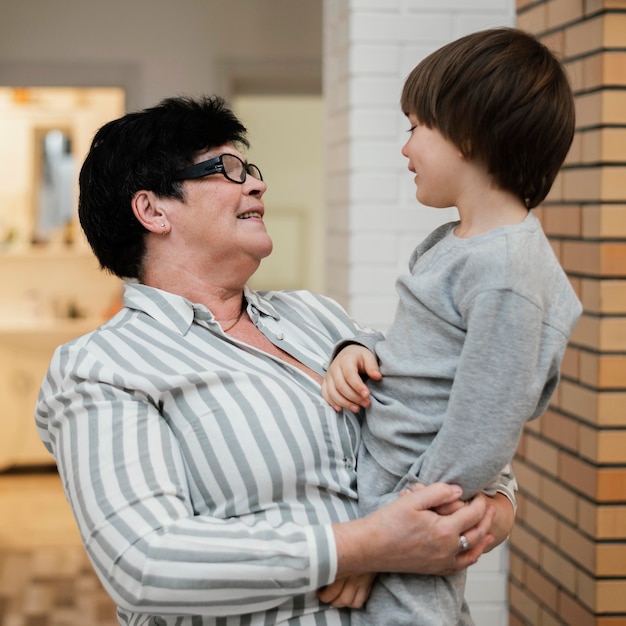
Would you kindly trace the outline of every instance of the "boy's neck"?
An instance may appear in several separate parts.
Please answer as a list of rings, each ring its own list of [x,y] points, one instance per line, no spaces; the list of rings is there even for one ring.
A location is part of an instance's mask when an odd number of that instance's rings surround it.
[[[502,190],[492,189],[491,192],[475,203],[460,204],[458,208],[460,218],[460,222],[455,231],[456,236],[462,238],[470,238],[502,226],[519,224],[527,217],[529,210],[518,198],[509,192]]]

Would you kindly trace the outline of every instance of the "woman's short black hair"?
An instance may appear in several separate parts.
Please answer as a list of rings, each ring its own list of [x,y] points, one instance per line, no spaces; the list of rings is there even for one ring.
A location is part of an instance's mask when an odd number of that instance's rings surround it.
[[[122,278],[140,278],[142,262],[145,253],[144,236],[147,231],[135,217],[130,202],[138,190],[149,190],[160,196],[183,200],[182,183],[174,181],[174,171],[191,164],[198,153],[227,144],[248,148],[246,129],[221,97],[211,96],[202,98],[178,97],[165,99],[156,106],[137,112],[132,112],[108,123],[97,131],[80,172],[79,181],[80,192],[78,213],[82,228],[102,268]]]
[[[575,124],[574,99],[564,68],[554,54],[533,36],[519,29],[499,28],[473,33],[443,46],[417,65],[406,80],[401,98],[401,108],[406,115],[414,114],[422,124],[436,129],[456,146],[466,158],[483,162],[499,186],[516,194],[529,209],[542,202],[547,195],[571,145]]]

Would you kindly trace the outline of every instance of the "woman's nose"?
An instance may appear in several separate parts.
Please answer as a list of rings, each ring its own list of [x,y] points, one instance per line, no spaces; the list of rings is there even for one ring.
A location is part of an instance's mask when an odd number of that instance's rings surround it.
[[[267,189],[267,184],[263,180],[257,179],[249,175],[248,175],[244,183],[244,193],[261,197]]]

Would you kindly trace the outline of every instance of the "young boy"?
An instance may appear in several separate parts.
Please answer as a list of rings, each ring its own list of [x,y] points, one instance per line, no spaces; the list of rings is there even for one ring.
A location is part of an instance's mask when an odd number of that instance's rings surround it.
[[[366,407],[358,469],[360,505],[363,515],[416,483],[448,482],[462,485],[466,499],[489,487],[492,480],[512,458],[525,422],[542,414],[558,382],[560,363],[569,337],[582,308],[531,209],[543,202],[569,149],[574,133],[574,100],[562,66],[549,50],[532,36],[518,30],[501,28],[471,34],[447,45],[427,57],[412,71],[404,86],[401,104],[410,124],[410,136],[402,151],[415,178],[419,203],[436,208],[457,206],[460,219],[436,229],[416,248],[410,261],[411,274],[398,280],[399,305],[387,338],[373,345],[364,337],[340,346],[323,384],[323,395],[331,405],[355,410]],[[378,575],[364,611],[354,611],[353,624],[467,625],[473,623],[463,597],[465,572],[445,577]],[[466,537],[460,537],[460,549],[468,548]]]

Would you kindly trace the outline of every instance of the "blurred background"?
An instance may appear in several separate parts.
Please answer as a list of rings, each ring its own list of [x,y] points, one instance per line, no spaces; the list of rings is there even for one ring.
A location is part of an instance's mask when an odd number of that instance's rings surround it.
[[[514,463],[520,486],[516,527],[509,543],[481,559],[470,571],[467,593],[477,625],[486,626],[624,626],[626,617],[626,185],[626,0],[221,0],[0,0],[0,483],[0,626],[114,625],[113,611],[85,557],[53,466],[34,429],[33,410],[39,386],[55,346],[100,324],[119,306],[120,282],[100,271],[76,223],[77,173],[95,130],[108,120],[174,95],[219,94],[227,98],[250,131],[250,159],[260,167],[268,184],[265,221],[276,246],[252,282],[256,288],[308,288],[336,297],[361,324],[386,330],[396,305],[394,284],[415,245],[439,223],[455,218],[455,211],[432,211],[416,205],[414,186],[400,152],[408,126],[397,105],[403,80],[419,60],[448,41],[485,27],[517,25],[536,34],[564,60],[576,97],[577,127],[573,147],[547,201],[535,211],[583,302],[584,313],[565,354],[561,384],[546,415],[526,428]]]
[[[100,324],[119,307],[121,281],[100,271],[76,220],[78,171],[97,127],[129,111],[147,107],[168,96],[218,93],[228,99],[248,128],[252,146],[249,158],[259,165],[268,184],[266,223],[278,251],[263,264],[253,287],[323,289],[322,54],[322,0],[227,0],[115,0],[104,2],[77,0],[0,1],[0,397],[0,599],[0,626],[80,626],[115,624],[114,609],[88,564],[53,466],[34,429],[33,410],[40,383],[55,346]]]
[[[11,424],[0,442],[0,467],[49,462],[31,428],[32,406],[53,347],[96,326],[118,307],[121,285],[116,278],[100,272],[76,222],[77,174],[96,129],[127,111],[147,107],[168,96],[218,93],[228,99],[249,130],[252,146],[249,158],[259,165],[268,184],[266,224],[275,242],[276,253],[266,260],[254,280],[253,287],[323,289],[324,226],[322,152],[322,0],[215,1],[115,0],[105,3],[74,0],[19,2],[0,1],[0,312],[0,387],[6,400],[1,417],[11,414]]]

